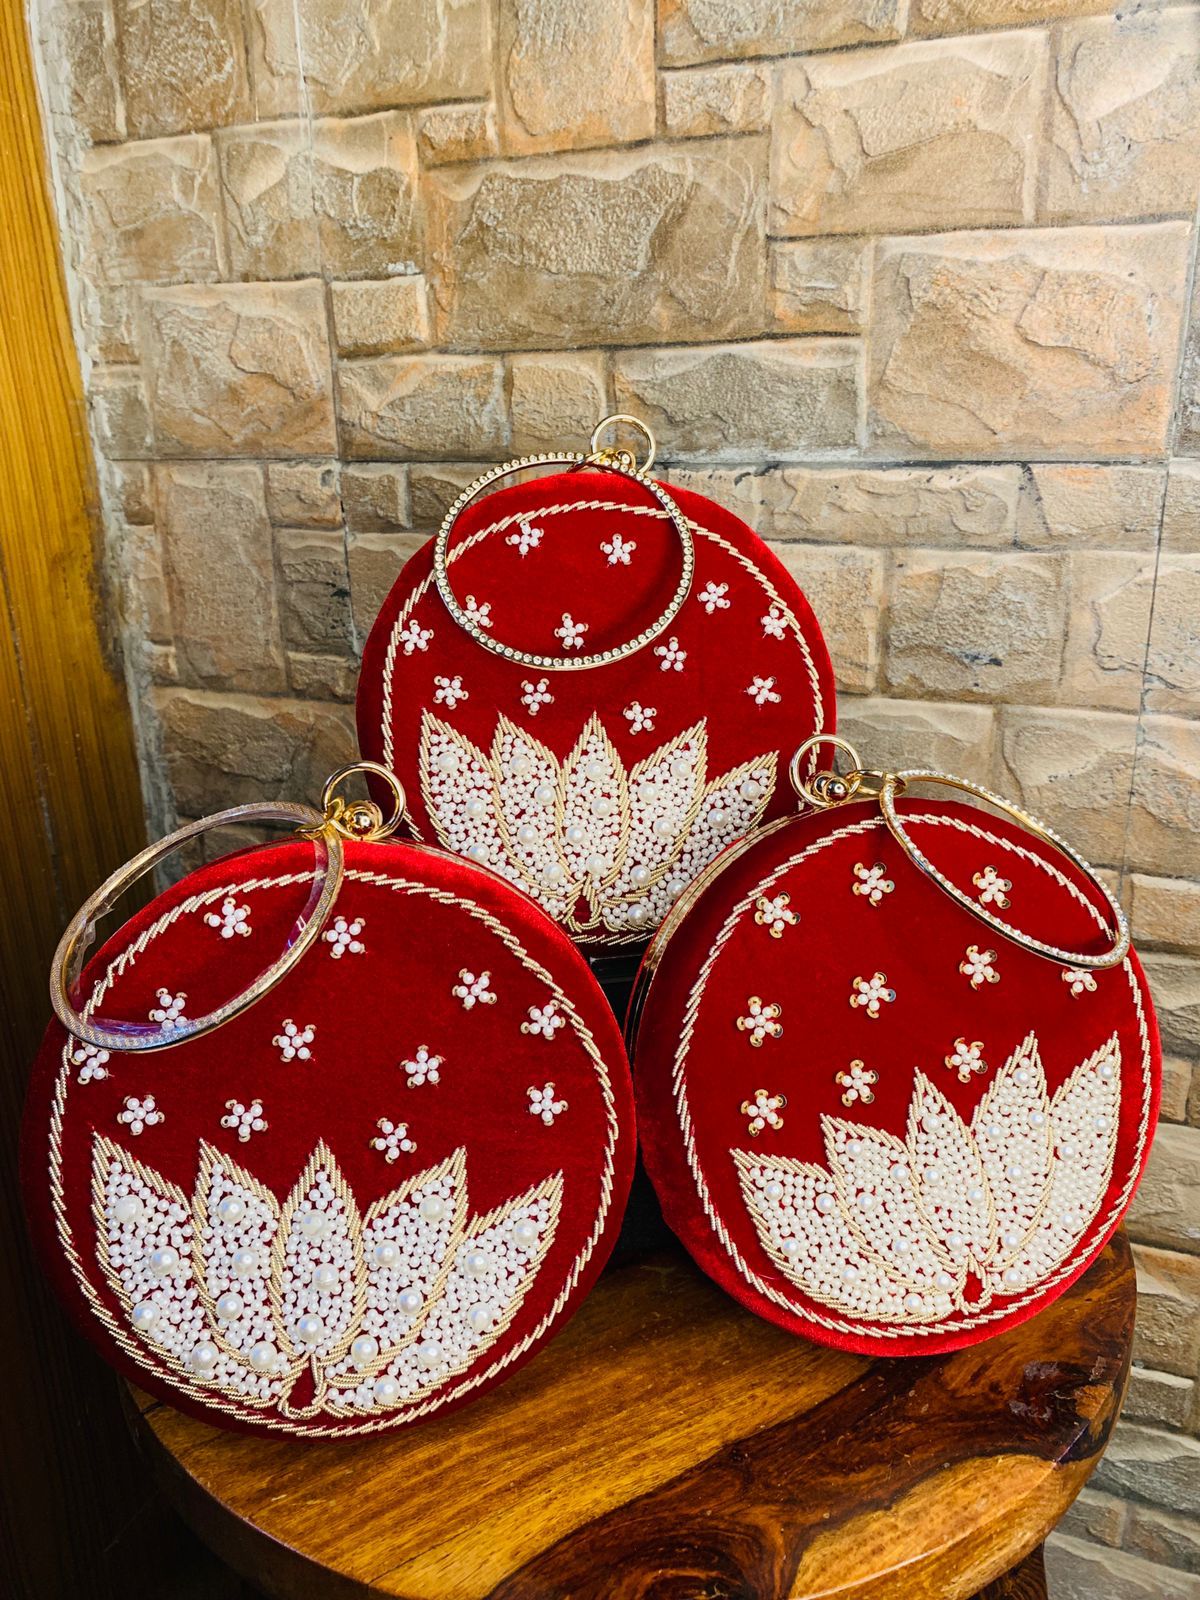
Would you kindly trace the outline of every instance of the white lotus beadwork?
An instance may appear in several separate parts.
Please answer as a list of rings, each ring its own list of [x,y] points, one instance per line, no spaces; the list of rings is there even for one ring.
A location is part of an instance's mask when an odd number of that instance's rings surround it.
[[[706,729],[703,719],[646,757],[628,772],[598,717],[592,714],[570,754],[561,763],[542,743],[501,715],[489,756],[435,715],[424,713],[420,753],[422,793],[441,844],[493,868],[534,897],[555,918],[579,935],[602,929],[629,938],[644,936],[659,922],[682,891],[727,844],[749,831],[760,819],[775,785],[776,753],[753,758],[708,782]]]
[[[125,1326],[116,1334],[129,1353],[149,1367],[164,1366],[217,1403],[295,1418],[348,1419],[386,1415],[419,1401],[466,1371],[495,1344],[516,1316],[554,1239],[561,1207],[562,1177],[558,1172],[486,1215],[468,1218],[465,1150],[409,1179],[362,1214],[329,1148],[320,1142],[283,1204],[244,1168],[208,1143],[201,1143],[198,1175],[192,1197],[103,1135],[95,1136],[93,1198],[99,1264]]]
[[[905,1138],[830,1116],[821,1120],[829,1167],[735,1148],[742,1193],[763,1247],[787,1280],[812,1299],[847,1317],[893,1325],[928,1323],[988,1306],[994,1298],[1028,1295],[1058,1272],[1093,1222],[1112,1176],[1120,1095],[1121,1054],[1115,1034],[1049,1097],[1036,1037],[1031,1033],[999,1071],[968,1125],[929,1079],[917,1071]]]

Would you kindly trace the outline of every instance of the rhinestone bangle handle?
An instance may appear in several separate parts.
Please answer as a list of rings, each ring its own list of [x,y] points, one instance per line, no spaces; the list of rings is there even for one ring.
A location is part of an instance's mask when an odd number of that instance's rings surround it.
[[[970,781],[929,770],[913,769],[884,775],[877,796],[887,826],[910,861],[925,875],[973,916],[1005,938],[1023,948],[1066,967],[1100,971],[1121,964],[1130,950],[1130,932],[1126,914],[1092,866],[1047,824],[989,790]],[[1112,950],[1098,954],[1074,952],[1035,937],[1011,925],[972,898],[946,876],[913,841],[902,822],[895,803],[897,795],[913,783],[931,783],[955,789],[990,805],[1063,855],[1079,869],[1106,902],[1116,931]]]
[[[586,456],[556,453],[518,458],[487,471],[463,490],[447,511],[434,542],[433,571],[439,595],[455,622],[480,646],[505,659],[537,670],[576,671],[607,665],[632,655],[659,636],[676,617],[691,590],[695,565],[694,541],[690,525],[668,491],[642,468],[625,465],[608,451]],[[666,607],[652,623],[620,646],[575,657],[557,656],[520,650],[495,638],[470,617],[454,595],[448,573],[450,538],[456,521],[468,504],[498,481],[522,471],[543,467],[562,466],[577,469],[588,464],[643,486],[660,505],[677,531],[683,552],[679,582]]]
[[[344,867],[343,837],[327,818],[309,806],[288,802],[242,804],[184,826],[148,847],[111,875],[76,912],[58,945],[50,972],[50,999],[58,1019],[74,1037],[97,1048],[115,1051],[143,1051],[167,1048],[213,1030],[246,1009],[281,981],[317,940],[340,890]],[[237,824],[285,822],[326,848],[324,871],[318,865],[311,894],[281,955],[240,993],[199,1018],[176,1021],[170,1028],[128,1022],[106,1027],[90,1020],[90,1004],[77,1009],[72,999],[86,953],[94,937],[98,920],[109,910],[119,895],[182,845],[216,828]]]

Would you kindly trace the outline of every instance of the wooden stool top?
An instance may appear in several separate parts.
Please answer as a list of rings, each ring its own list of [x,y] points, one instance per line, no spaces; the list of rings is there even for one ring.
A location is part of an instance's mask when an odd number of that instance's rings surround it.
[[[456,1414],[378,1440],[306,1442],[221,1432],[135,1393],[137,1423],[164,1489],[218,1555],[269,1593],[300,1600],[379,1595],[415,1600],[716,1600],[720,1597],[962,1600],[1010,1569],[1043,1540],[1097,1464],[1119,1409],[1129,1362],[1136,1289],[1128,1244],[1119,1235],[1080,1283],[1034,1320],[981,1346],[948,1357],[870,1360],[820,1348],[758,1321],[717,1290],[680,1256],[663,1256],[607,1274],[565,1332],[504,1386]]]

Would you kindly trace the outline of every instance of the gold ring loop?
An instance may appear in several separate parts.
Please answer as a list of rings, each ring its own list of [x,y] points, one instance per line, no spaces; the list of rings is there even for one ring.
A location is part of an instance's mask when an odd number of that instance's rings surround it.
[[[552,656],[516,649],[493,637],[467,614],[452,591],[448,571],[450,538],[456,521],[466,506],[494,483],[518,472],[542,467],[563,466],[576,469],[586,463],[576,454],[554,454],[518,458],[489,470],[465,488],[449,508],[435,538],[432,562],[437,591],[453,619],[477,644],[511,662],[539,670],[576,671],[607,665],[632,655],[659,636],[677,616],[691,590],[695,566],[694,542],[691,528],[679,507],[663,486],[648,476],[644,468],[627,467],[612,459],[589,460],[590,464],[641,485],[657,501],[677,531],[683,552],[679,582],[666,607],[653,622],[621,646],[580,656]]]
[[[1016,805],[967,780],[926,770],[912,770],[886,775],[878,798],[887,826],[910,861],[973,916],[1016,945],[1068,967],[1101,970],[1120,965],[1130,950],[1130,930],[1124,911],[1090,864],[1049,826]],[[1102,895],[1112,915],[1117,938],[1112,950],[1100,955],[1065,950],[1014,928],[976,901],[945,876],[914,843],[901,822],[895,804],[896,795],[904,786],[919,782],[936,784],[955,789],[989,804],[1066,857]]]
[[[145,849],[110,876],[76,912],[57,947],[50,972],[50,997],[55,1014],[69,1032],[83,1042],[112,1051],[143,1051],[167,1048],[213,1030],[254,1003],[292,970],[317,939],[341,888],[344,866],[343,842],[336,830],[315,809],[294,802],[244,804],[188,824]],[[178,1021],[170,1030],[126,1022],[115,1028],[100,1027],[75,1008],[70,997],[80,977],[84,957],[91,944],[97,919],[108,911],[117,897],[181,845],[217,827],[254,822],[282,822],[321,837],[329,854],[323,878],[315,879],[313,893],[284,952],[246,990],[202,1017]]]
[[[656,440],[649,426],[641,419],[630,414],[616,413],[602,419],[593,430],[590,440],[590,447],[593,457],[602,454],[600,441],[605,431],[622,423],[631,427],[645,438],[648,448],[648,454],[646,459],[637,470],[648,473],[656,457]],[[614,448],[613,454],[619,454]]]
[[[406,809],[406,790],[392,769],[374,761],[360,760],[344,765],[329,776],[322,793],[321,804],[327,822],[346,835],[362,840],[377,840],[389,836],[400,824]],[[384,782],[392,792],[393,810],[385,821],[378,807],[372,801],[352,803],[348,806],[336,799],[336,789],[348,778],[359,773],[375,776]],[[357,812],[361,820],[353,821]]]
[[[817,790],[801,776],[801,763],[813,752],[823,745],[831,745],[848,756],[851,762],[851,772],[846,779],[847,783],[862,770],[857,751],[845,738],[832,733],[817,733],[805,740],[795,752],[789,765],[789,777],[793,788],[802,801],[817,809],[827,808],[831,803],[830,797]],[[848,793],[840,799],[847,799],[851,797]]]

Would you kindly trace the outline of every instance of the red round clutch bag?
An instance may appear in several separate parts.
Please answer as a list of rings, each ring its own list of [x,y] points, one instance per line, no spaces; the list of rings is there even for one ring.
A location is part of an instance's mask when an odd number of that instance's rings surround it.
[[[218,1425],[314,1436],[373,1433],[444,1412],[486,1391],[531,1357],[577,1308],[614,1244],[635,1158],[631,1094],[622,1042],[601,991],[565,934],[497,876],[438,851],[406,843],[347,841],[338,899],[316,942],[274,987],[221,1026],[166,1049],[98,1049],[52,1023],[33,1073],[22,1140],[26,1203],[41,1255],[73,1317],[111,1363],[151,1392]],[[252,984],[301,920],[314,877],[312,844],[297,840],[247,850],[191,873],[118,930],[83,975],[89,1013],[178,1031]]]
[[[1107,969],[1090,965],[1125,926],[1091,876],[1024,828],[953,800],[893,799],[906,848],[871,799],[784,820],[728,853],[663,927],[647,954],[631,1014],[631,1045],[644,1159],[669,1223],[702,1268],[748,1308],[790,1330],[857,1353],[932,1354],[978,1341],[1032,1316],[1087,1269],[1119,1222],[1147,1161],[1159,1100],[1161,1050],[1143,969],[1132,950]],[[951,890],[1009,926],[1024,942],[1012,942],[957,901]]]
[[[644,941],[691,880],[724,846],[787,807],[778,762],[802,737],[834,726],[834,686],[828,655],[812,610],[787,570],[740,519],[699,495],[668,489],[637,473],[575,463],[576,469],[501,489],[471,503],[479,484],[466,491],[446,520],[443,583],[462,616],[457,621],[439,588],[435,540],[408,561],[367,639],[357,697],[362,752],[395,771],[411,796],[410,822],[416,834],[492,867],[528,893],[583,945],[610,946]]]

